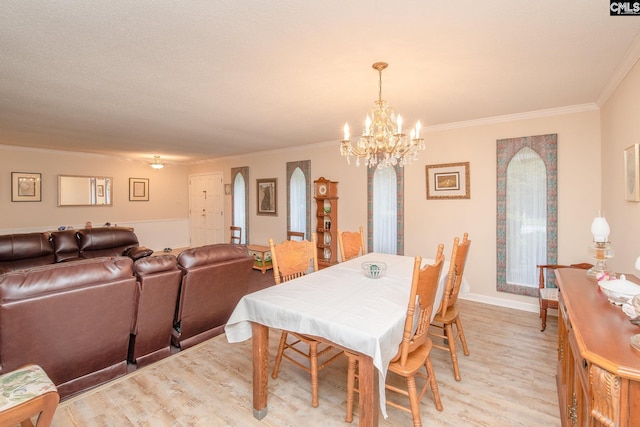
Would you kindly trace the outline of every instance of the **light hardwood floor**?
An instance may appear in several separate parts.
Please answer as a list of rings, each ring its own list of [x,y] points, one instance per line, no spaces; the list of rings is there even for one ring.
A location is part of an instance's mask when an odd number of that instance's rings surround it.
[[[305,372],[283,361],[278,379],[269,381],[268,415],[260,422],[252,417],[252,384],[251,341],[230,345],[222,335],[60,404],[53,420],[53,427],[91,426],[348,426],[344,420],[346,400],[346,360],[340,360],[320,372],[320,406],[312,409],[310,402],[310,380]],[[448,353],[434,348],[432,358],[444,408],[443,413],[436,410],[429,391],[421,403],[423,425],[430,426],[560,426],[555,378],[557,319],[550,316],[546,332],[540,332],[540,320],[536,314],[461,300],[461,315],[471,355],[467,357],[458,351],[462,381],[455,382]],[[380,426],[412,426],[410,414],[388,407],[388,419],[380,418]],[[279,332],[271,330],[270,335],[270,361],[272,367]],[[353,425],[358,426],[358,412],[356,403]]]

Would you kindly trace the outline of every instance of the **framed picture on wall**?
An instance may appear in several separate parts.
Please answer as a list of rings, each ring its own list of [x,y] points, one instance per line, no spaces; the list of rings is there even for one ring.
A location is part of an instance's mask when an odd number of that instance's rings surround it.
[[[639,144],[634,144],[624,150],[624,168],[625,190],[625,200],[636,202],[640,201],[640,158],[639,153],[640,151]]]
[[[454,163],[431,165],[426,165],[426,186],[427,190],[426,199],[470,199],[470,179],[469,162],[462,162],[460,163]]]
[[[11,190],[12,198],[12,202],[41,202],[41,173],[34,173],[12,172],[12,192]]]
[[[277,216],[277,178],[272,178],[268,179],[256,179],[257,187],[256,189],[257,193],[257,215],[266,215]]]
[[[129,178],[129,201],[149,201],[149,178]]]

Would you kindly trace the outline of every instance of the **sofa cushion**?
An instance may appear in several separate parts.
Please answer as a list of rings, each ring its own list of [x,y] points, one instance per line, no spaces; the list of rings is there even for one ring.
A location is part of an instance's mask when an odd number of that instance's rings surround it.
[[[53,248],[50,240],[51,236],[47,231],[42,233],[33,233],[4,235],[0,236],[0,268],[11,271],[28,268],[41,265],[51,264],[55,262],[55,258]]]
[[[71,229],[72,230],[56,231],[51,233],[53,246],[55,254],[56,262],[61,262],[80,258],[78,243],[75,230]]]
[[[138,260],[134,263],[134,271],[137,276],[144,276],[158,272],[176,270],[177,268],[176,256],[170,254],[162,255],[145,257]]]
[[[232,260],[240,258],[246,258],[248,254],[246,245],[224,244],[216,244],[187,249],[180,253],[178,257],[178,262],[179,266],[185,269]]]
[[[139,245],[138,240],[132,228],[124,227],[105,227],[101,228],[81,229],[77,233],[78,244],[81,258],[90,258],[106,256],[119,256],[123,255],[125,250]]]

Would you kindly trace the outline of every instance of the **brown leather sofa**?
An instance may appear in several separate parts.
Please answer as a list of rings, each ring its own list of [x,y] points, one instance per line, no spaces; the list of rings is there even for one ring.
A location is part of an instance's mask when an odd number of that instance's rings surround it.
[[[61,397],[65,397],[127,373],[127,358],[130,335],[134,321],[137,282],[133,272],[133,261],[126,257],[114,257],[85,260],[41,266],[0,275],[0,372],[4,374],[28,363],[41,365],[57,386]]]
[[[183,349],[220,334],[237,303],[247,292],[253,261],[244,245],[218,244],[185,250],[178,258],[169,254],[150,256],[131,239],[133,231],[110,228],[0,236],[0,374],[30,363],[40,364],[58,387],[61,398],[66,398],[127,373],[133,365],[144,366],[171,354],[171,344]],[[100,257],[111,252],[128,256]]]
[[[175,346],[185,349],[222,333],[229,317],[240,299],[246,294],[253,265],[253,257],[249,255],[246,246],[231,244],[215,244],[184,250],[178,257],[178,265],[183,274],[175,320],[172,341]]]
[[[137,237],[132,228],[124,227],[101,227],[98,228],[4,235],[0,236],[0,272],[12,271],[66,261],[105,256],[128,256],[135,260],[153,253],[150,249],[140,246]]]

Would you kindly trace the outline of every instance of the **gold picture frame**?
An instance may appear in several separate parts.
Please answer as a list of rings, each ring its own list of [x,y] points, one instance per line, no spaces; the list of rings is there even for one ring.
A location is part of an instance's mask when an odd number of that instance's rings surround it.
[[[640,201],[640,147],[638,143],[624,149],[624,176],[625,182],[624,186],[625,190],[625,200],[629,201],[638,202]]]
[[[129,201],[149,201],[149,178],[129,178]]]
[[[460,162],[458,163],[450,163],[444,164],[426,165],[426,197],[428,200],[437,199],[470,199],[470,162]]]
[[[36,173],[12,172],[12,183],[11,192],[12,202],[41,202],[41,173]]]
[[[257,204],[257,215],[277,216],[277,178],[270,178],[268,179],[256,179]]]

